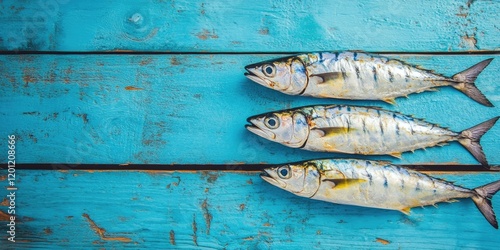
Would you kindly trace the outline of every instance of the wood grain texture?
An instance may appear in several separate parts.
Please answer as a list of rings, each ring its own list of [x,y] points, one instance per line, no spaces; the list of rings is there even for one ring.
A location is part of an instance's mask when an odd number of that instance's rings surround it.
[[[0,56],[0,74],[1,80],[0,105],[0,130],[5,134],[15,134],[18,138],[17,163],[77,163],[122,164],[129,163],[192,164],[276,163],[346,155],[308,152],[298,149],[292,149],[266,140],[248,132],[244,127],[247,117],[264,112],[306,105],[331,103],[380,106],[418,117],[460,131],[499,115],[500,97],[500,87],[497,83],[499,56],[416,56],[408,55],[395,57],[447,75],[452,75],[484,59],[491,57],[497,58],[477,79],[477,86],[497,107],[492,108],[484,107],[452,88],[443,88],[438,92],[429,92],[411,95],[408,99],[400,98],[396,107],[380,102],[341,101],[290,96],[265,88],[243,77],[244,65],[255,62],[273,58],[279,55],[9,55]],[[386,159],[405,164],[432,163],[465,164],[478,164],[457,142],[446,146],[432,148],[404,154],[402,161],[389,157],[369,157],[373,159]],[[497,152],[500,138],[500,127],[497,123],[483,138],[481,142],[490,164],[500,164],[500,156]],[[0,148],[4,148],[8,140],[1,139]]]
[[[38,247],[55,249],[73,247],[80,248],[113,249],[118,248],[191,249],[196,246],[200,249],[293,249],[304,247],[318,249],[343,249],[347,246],[359,249],[495,249],[500,243],[499,232],[489,225],[469,199],[454,203],[442,203],[438,207],[414,208],[410,217],[399,212],[340,205],[305,199],[276,188],[264,182],[255,174],[244,174],[217,172],[181,173],[137,172],[115,171],[111,172],[55,171],[18,171],[18,190],[16,202],[18,215],[17,238],[18,242],[14,245],[0,237],[2,249],[13,247],[17,249]],[[467,187],[475,187],[499,179],[500,175],[483,173],[463,175],[436,175],[456,182]],[[493,201],[493,207],[500,208],[500,200],[497,196]],[[0,197],[5,197],[6,189],[0,189]],[[0,206],[0,211],[6,212],[6,206]],[[2,220],[1,232],[5,232]]]
[[[166,1],[139,1],[129,0],[95,1],[56,0],[48,1],[27,1],[5,0],[0,4],[0,50],[43,51],[107,51],[122,50],[145,51],[200,52],[278,52],[356,49],[370,51],[418,51],[431,52],[491,50],[498,50],[500,42],[499,29],[497,18],[500,8],[499,1],[438,0],[434,1],[414,0],[358,1],[343,0],[334,2],[325,0],[319,1],[306,0],[302,1],[281,0],[259,1],[252,3],[231,0],[221,1],[184,0]]]

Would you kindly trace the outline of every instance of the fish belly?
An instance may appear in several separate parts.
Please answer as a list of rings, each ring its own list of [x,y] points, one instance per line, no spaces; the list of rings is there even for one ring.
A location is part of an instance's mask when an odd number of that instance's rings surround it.
[[[307,141],[303,149],[314,151],[339,152],[352,154],[375,155],[389,154],[396,155],[401,152],[410,151],[422,148],[431,147],[441,143],[456,140],[458,134],[454,132],[429,123],[396,113],[371,108],[346,106],[337,106],[334,108],[328,108],[320,110],[316,113],[316,117],[312,118],[313,124]]]
[[[309,76],[309,83],[303,95],[331,98],[349,99],[380,100],[392,99],[398,97],[429,90],[433,88],[451,84],[445,77],[415,67],[398,60],[375,56],[363,53],[351,52],[338,53],[314,53],[308,61],[307,71]],[[327,81],[323,78],[313,76],[319,75],[323,75],[326,73],[335,73],[336,77],[330,78]]]
[[[468,198],[472,196],[473,192],[469,190],[435,178],[413,171],[391,165],[381,165],[375,162],[356,160],[352,162],[348,160],[343,163],[335,165],[334,175],[338,176],[339,172],[347,179],[359,179],[364,181],[358,181],[351,185],[339,187],[337,187],[328,181],[323,181],[317,193],[311,198],[334,203],[394,210],[402,210],[420,206],[425,206],[461,198]],[[325,170],[323,178],[328,180],[329,170]]]

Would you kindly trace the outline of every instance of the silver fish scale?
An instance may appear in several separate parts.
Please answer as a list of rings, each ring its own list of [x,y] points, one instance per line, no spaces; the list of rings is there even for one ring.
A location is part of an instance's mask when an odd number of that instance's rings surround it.
[[[324,160],[310,161],[315,163],[322,176],[323,180],[331,178],[342,178],[354,180],[362,180],[357,183],[336,190],[332,185],[324,181],[322,185],[314,197],[311,198],[337,203],[399,210],[419,206],[432,205],[438,202],[446,201],[457,198],[465,198],[473,196],[474,193],[470,190],[439,179],[434,178],[418,172],[391,165],[388,163],[364,160],[344,159],[340,160]]]
[[[422,148],[429,147],[457,139],[459,134],[449,130],[427,122],[397,113],[374,108],[336,105],[334,106],[315,106],[302,108],[302,112],[308,116],[310,120],[310,130],[309,137],[303,148],[314,151],[324,151],[363,154],[391,154],[396,155],[400,152],[411,151]]]
[[[444,76],[436,74],[426,70],[422,70],[398,60],[390,59],[359,52],[346,52],[340,53],[323,52],[300,55],[299,58],[304,62],[309,79],[309,83],[302,95],[349,99],[360,99],[377,100],[384,99],[389,101],[394,98],[431,89],[435,87],[450,85],[450,83]],[[338,72],[336,78],[325,82],[324,78],[314,76],[333,72]]]

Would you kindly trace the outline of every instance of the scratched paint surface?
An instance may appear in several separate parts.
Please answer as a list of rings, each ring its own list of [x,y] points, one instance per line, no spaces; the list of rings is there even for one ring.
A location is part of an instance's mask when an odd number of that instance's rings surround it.
[[[374,105],[408,114],[460,131],[499,115],[500,97],[500,87],[497,83],[499,59],[495,54],[492,64],[478,77],[477,85],[497,107],[492,108],[484,107],[452,88],[443,88],[438,92],[427,92],[398,99],[398,105],[393,106],[380,102],[343,101],[289,96],[263,87],[243,77],[244,65],[278,56],[274,55],[21,55],[0,56],[1,94],[0,118],[6,122],[0,123],[1,132],[18,135],[18,162],[23,163],[107,163],[116,164],[131,163],[196,164],[257,163],[278,163],[330,156],[344,156],[340,154],[315,153],[290,148],[268,141],[248,132],[244,127],[248,116],[270,111],[313,104],[342,103],[358,105]],[[405,153],[402,160],[385,157],[374,157],[370,158],[393,160],[397,163],[433,163],[478,164],[457,142],[446,146]],[[490,56],[417,56],[408,55],[396,57],[437,71],[446,75],[452,75]],[[500,136],[500,124],[496,125],[483,138],[481,142],[490,164],[500,164],[500,156],[497,152]],[[5,146],[6,140],[0,140],[0,148]]]
[[[498,232],[489,225],[469,200],[422,209],[417,207],[409,217],[397,212],[337,205],[300,198],[263,182],[256,173],[218,172],[199,173],[176,172],[170,173],[129,171],[89,172],[70,170],[72,163],[118,164],[129,163],[189,164],[239,164],[242,170],[247,163],[277,163],[340,155],[307,152],[288,148],[257,137],[244,129],[246,117],[267,111],[312,104],[335,104],[374,105],[408,114],[460,131],[499,115],[500,93],[498,78],[500,33],[497,21],[500,5],[497,1],[439,0],[334,1],[260,1],[250,4],[245,1],[135,1],[131,0],[93,1],[26,1],[4,0],[0,2],[0,63],[0,134],[18,135],[16,157],[18,163],[53,163],[54,170],[69,167],[66,171],[17,171],[17,242],[14,246],[0,236],[0,249],[36,248],[65,249],[72,247],[103,249],[115,248],[192,249],[293,249],[304,247],[319,249],[343,249],[347,246],[366,249],[496,249],[499,244]],[[477,86],[498,107],[490,108],[479,105],[452,88],[443,88],[438,92],[413,95],[393,106],[378,102],[322,100],[287,96],[252,83],[243,76],[243,65],[284,55],[261,53],[335,50],[393,51],[392,56],[450,76],[486,58],[496,58],[477,80]],[[403,163],[478,164],[459,144],[402,154],[402,160],[385,157],[369,157]],[[500,178],[497,173],[435,174],[468,187],[476,187]],[[498,151],[500,128],[499,123],[483,137],[482,144],[490,164],[500,164]],[[6,222],[6,190],[0,188],[0,223]],[[16,51],[70,52],[66,54],[16,55]],[[446,53],[483,51],[481,55],[452,55]],[[0,170],[0,186],[7,186],[5,170]],[[77,54],[77,52],[97,52],[114,52],[110,54]],[[140,52],[170,52],[182,54],[145,54]],[[493,199],[493,207],[500,208],[499,197]],[[6,148],[7,140],[0,139],[0,148]],[[411,52],[429,53],[414,56]]]
[[[18,215],[20,219],[17,229],[20,237],[19,247],[45,247],[122,248],[189,249],[195,246],[205,249],[294,249],[298,247],[323,248],[333,249],[349,247],[376,249],[441,249],[456,246],[469,249],[495,249],[500,243],[498,232],[489,225],[470,200],[463,200],[457,203],[442,203],[438,207],[414,208],[410,217],[399,212],[339,205],[301,198],[267,184],[254,173],[250,174],[215,172],[197,173],[157,173],[114,171],[110,172],[56,171],[18,171]],[[434,176],[451,180],[467,187],[475,187],[498,179],[498,175],[484,174],[451,174]],[[493,207],[500,208],[500,200],[497,196],[493,201]],[[0,189],[0,197],[5,197],[6,189]],[[1,205],[0,214],[6,212],[6,206]],[[6,244],[5,237],[0,237],[1,245]]]
[[[418,0],[355,1],[345,0],[332,2],[325,0],[317,1],[307,0],[301,1],[285,0],[248,2],[231,0],[219,1],[186,0],[164,1],[144,1],[140,3],[134,0],[88,1],[61,0],[53,1],[26,1],[4,0],[0,6],[0,50],[57,51],[98,51],[121,50],[184,52],[188,51],[217,52],[248,52],[305,51],[355,49],[371,51],[432,51],[437,52],[483,50],[498,50],[500,42],[498,19],[500,5],[497,1],[441,0],[432,1]]]

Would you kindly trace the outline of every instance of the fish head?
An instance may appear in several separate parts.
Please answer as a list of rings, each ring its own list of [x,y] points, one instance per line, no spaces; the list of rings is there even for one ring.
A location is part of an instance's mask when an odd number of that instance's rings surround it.
[[[273,112],[250,117],[246,120],[251,124],[245,126],[249,131],[271,141],[277,142],[286,146],[294,148],[301,148],[306,142],[309,135],[309,127],[306,115],[299,111],[287,110],[289,111]]]
[[[316,193],[320,185],[320,174],[316,166],[312,163],[305,162],[307,163],[296,163],[283,165],[264,169],[264,172],[260,175],[263,180],[275,186],[300,196],[311,198]]]
[[[305,66],[301,59],[295,56],[268,61],[248,65],[244,68],[247,70],[246,77],[255,82],[266,87],[291,95],[298,95],[304,92],[307,85],[308,79]]]

